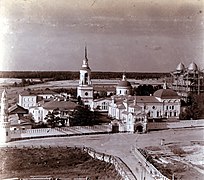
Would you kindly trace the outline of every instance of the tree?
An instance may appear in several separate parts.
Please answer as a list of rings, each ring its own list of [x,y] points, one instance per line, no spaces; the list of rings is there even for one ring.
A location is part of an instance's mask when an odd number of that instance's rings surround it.
[[[54,109],[56,110],[52,110],[54,111],[52,112],[49,111],[45,118],[45,121],[46,119],[48,125],[52,127],[52,128],[61,126],[65,126],[66,119],[63,119],[59,117],[59,113],[60,113],[58,109]]]
[[[21,84],[22,86],[26,86],[27,82],[26,79],[22,78],[21,80]]]
[[[53,114],[54,113],[49,111],[45,118],[45,120],[46,120],[48,125],[52,127],[55,127],[55,115]]]
[[[194,119],[198,119],[200,117],[201,113],[201,109],[199,105],[198,104],[198,99],[197,95],[193,94],[189,94],[187,98],[186,107],[185,107],[183,112],[180,113],[179,118],[183,120]]]
[[[73,126],[80,125],[78,126],[92,125],[97,124],[97,113],[95,113],[89,110],[90,109],[86,106],[77,106],[74,110],[72,114],[72,118],[70,118],[70,125]]]

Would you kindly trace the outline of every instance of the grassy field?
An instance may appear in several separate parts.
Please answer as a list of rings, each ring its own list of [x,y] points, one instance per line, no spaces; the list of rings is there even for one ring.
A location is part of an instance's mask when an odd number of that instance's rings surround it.
[[[92,179],[118,179],[117,173],[112,165],[92,158],[86,153],[77,148],[63,147],[57,148],[59,147],[45,148],[0,148],[0,179],[16,177],[21,178],[28,178],[31,176],[51,176],[54,178],[66,179],[66,178],[89,177]]]

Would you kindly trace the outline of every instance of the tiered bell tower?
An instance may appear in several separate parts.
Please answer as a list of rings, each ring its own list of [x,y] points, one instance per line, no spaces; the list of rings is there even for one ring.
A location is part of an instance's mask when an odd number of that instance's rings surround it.
[[[7,93],[5,89],[2,94],[1,101],[1,106],[0,123],[0,142],[2,143],[6,143],[10,141],[11,139],[10,122],[8,120],[8,102]]]
[[[91,109],[93,105],[93,88],[91,80],[91,70],[88,64],[87,52],[87,48],[85,45],[85,59],[83,61],[82,66],[80,70],[80,77],[79,84],[77,88],[77,94],[78,98],[80,95],[82,102],[83,100],[84,105],[88,105]]]

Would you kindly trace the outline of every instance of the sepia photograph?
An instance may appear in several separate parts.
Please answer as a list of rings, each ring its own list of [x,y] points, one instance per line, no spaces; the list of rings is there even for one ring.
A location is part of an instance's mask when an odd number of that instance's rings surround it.
[[[0,0],[0,179],[5,180],[200,180],[204,179],[204,0],[56,0]]]

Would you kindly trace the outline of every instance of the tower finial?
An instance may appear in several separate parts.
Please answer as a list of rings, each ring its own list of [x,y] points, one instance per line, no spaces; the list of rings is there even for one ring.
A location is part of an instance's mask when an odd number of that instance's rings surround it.
[[[85,41],[85,59],[87,60],[88,59],[87,56],[87,45]]]
[[[126,73],[127,72],[123,71],[122,80],[125,81],[126,79]]]

